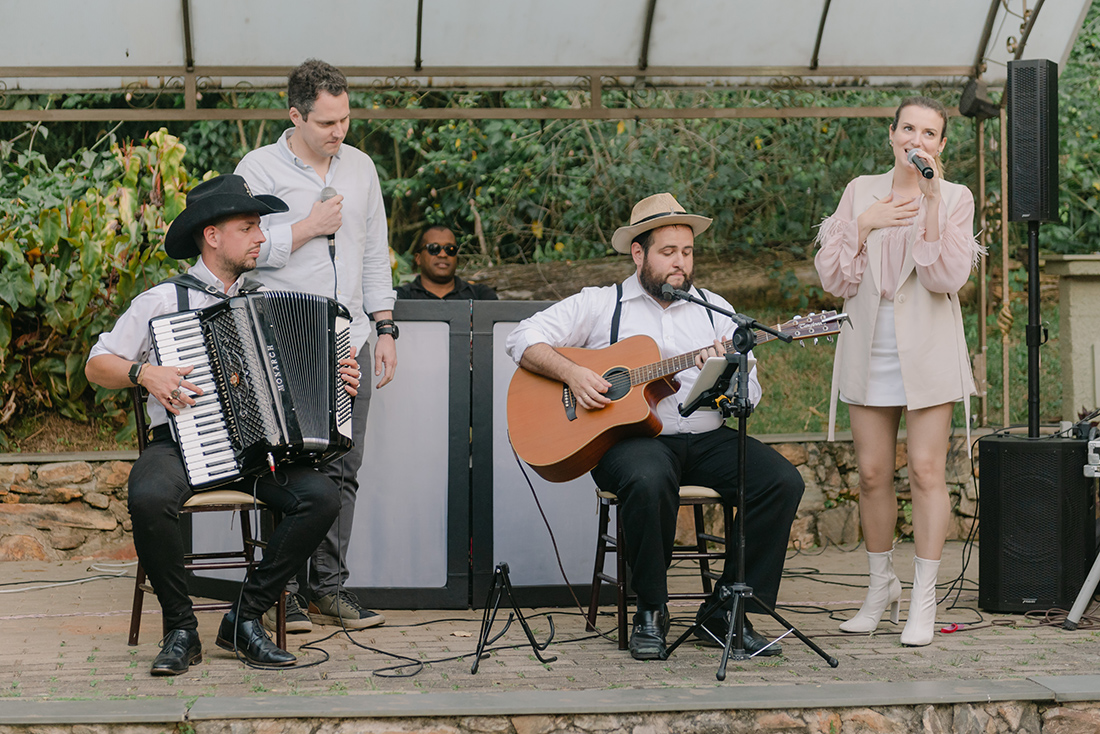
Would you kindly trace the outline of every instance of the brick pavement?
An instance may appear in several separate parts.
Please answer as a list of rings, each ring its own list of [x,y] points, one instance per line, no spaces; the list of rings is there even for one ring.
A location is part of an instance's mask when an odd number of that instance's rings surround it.
[[[318,644],[331,658],[315,667],[286,671],[250,670],[213,645],[219,613],[200,613],[200,631],[205,644],[206,660],[178,678],[153,678],[147,674],[159,638],[160,616],[155,610],[144,615],[141,645],[126,647],[132,578],[101,580],[79,585],[0,595],[0,697],[42,700],[93,700],[151,696],[172,698],[351,695],[408,692],[578,691],[596,689],[708,689],[784,684],[875,683],[917,681],[1021,681],[1034,676],[1100,675],[1099,631],[1041,627],[1018,616],[981,615],[976,608],[977,568],[969,567],[958,608],[939,607],[938,628],[954,621],[966,626],[959,632],[937,635],[931,647],[911,649],[898,644],[899,627],[884,622],[877,635],[841,635],[828,611],[842,619],[861,601],[866,559],[861,548],[852,553],[834,547],[818,554],[791,554],[781,595],[782,614],[841,662],[834,670],[792,636],[783,641],[785,656],[731,662],[726,682],[715,681],[719,652],[686,643],[669,661],[636,662],[609,641],[588,635],[577,610],[551,610],[557,634],[548,653],[558,656],[554,663],[539,663],[515,624],[496,645],[517,645],[495,650],[474,676],[469,671],[482,617],[479,611],[386,610],[387,625],[351,635],[362,649],[340,634]],[[11,563],[0,566],[3,582],[73,579],[89,573],[89,562]],[[378,670],[395,662],[376,650],[383,650],[426,663],[410,677],[384,677]],[[962,544],[952,543],[945,552],[940,584],[959,573]],[[904,581],[912,575],[912,544],[898,546],[896,565]],[[549,632],[544,610],[526,610],[539,640]],[[317,627],[318,632],[290,637],[292,651],[333,631]],[[674,607],[678,633],[693,615],[694,606]],[[676,586],[695,582],[689,570],[674,569]],[[773,620],[756,620],[757,629],[774,634],[782,631]],[[613,635],[614,619],[606,607],[601,626]],[[303,663],[321,659],[319,652],[302,651]],[[430,661],[458,655],[463,658],[445,662]]]

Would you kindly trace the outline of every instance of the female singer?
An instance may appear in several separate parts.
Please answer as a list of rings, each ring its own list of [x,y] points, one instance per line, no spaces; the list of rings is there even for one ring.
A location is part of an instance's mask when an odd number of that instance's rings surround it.
[[[821,247],[814,261],[825,291],[844,299],[853,326],[842,331],[835,358],[830,407],[829,438],[833,439],[837,396],[848,404],[860,479],[860,518],[870,565],[869,589],[859,613],[839,627],[846,632],[872,632],[888,606],[897,624],[901,585],[893,570],[892,553],[898,506],[893,484],[897,437],[901,415],[905,412],[916,557],[908,618],[900,639],[903,645],[924,646],[932,641],[936,607],[936,578],[951,514],[945,473],[954,402],[963,401],[969,425],[969,397],[974,391],[957,292],[965,284],[982,250],[973,235],[974,202],[969,189],[943,180],[939,157],[945,146],[947,114],[941,103],[923,96],[903,99],[888,130],[895,166],[885,174],[861,176],[848,184],[836,212],[822,223],[816,240]]]

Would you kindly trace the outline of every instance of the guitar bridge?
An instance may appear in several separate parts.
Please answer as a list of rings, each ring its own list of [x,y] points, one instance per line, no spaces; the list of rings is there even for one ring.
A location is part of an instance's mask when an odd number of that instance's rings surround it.
[[[573,421],[577,418],[575,406],[575,397],[568,385],[563,384],[562,401],[568,421]]]

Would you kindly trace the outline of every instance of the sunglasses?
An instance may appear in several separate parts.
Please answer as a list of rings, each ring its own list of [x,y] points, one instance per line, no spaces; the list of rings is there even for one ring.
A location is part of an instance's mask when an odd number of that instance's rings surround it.
[[[438,243],[431,243],[426,245],[425,250],[432,256],[438,256],[441,252],[445,252],[448,257],[456,257],[459,248],[457,244],[452,244],[442,245]]]

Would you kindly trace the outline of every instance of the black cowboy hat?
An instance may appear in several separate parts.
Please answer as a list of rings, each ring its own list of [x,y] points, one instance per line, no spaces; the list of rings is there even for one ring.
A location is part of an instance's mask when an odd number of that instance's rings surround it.
[[[200,255],[199,248],[194,239],[194,231],[210,223],[228,215],[257,213],[263,215],[288,211],[288,205],[277,197],[270,195],[253,196],[244,178],[234,174],[225,174],[200,183],[187,194],[186,207],[171,224],[165,237],[164,248],[167,255],[179,261]]]

